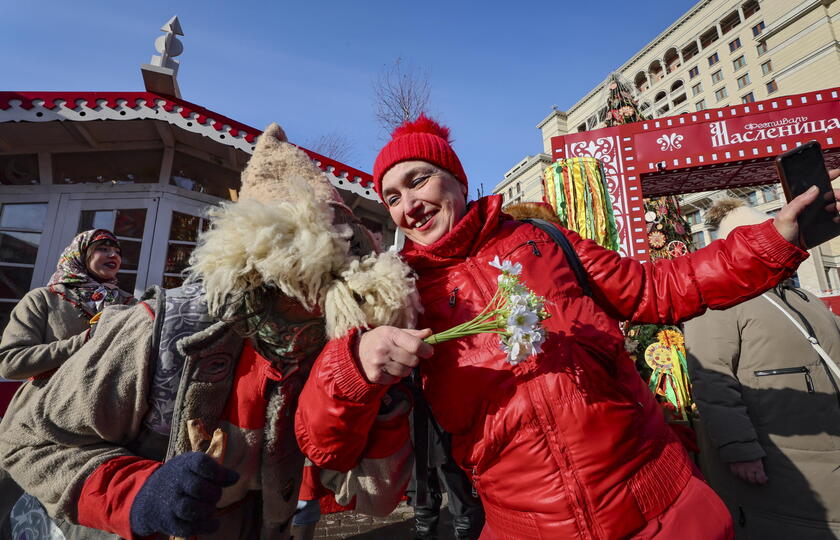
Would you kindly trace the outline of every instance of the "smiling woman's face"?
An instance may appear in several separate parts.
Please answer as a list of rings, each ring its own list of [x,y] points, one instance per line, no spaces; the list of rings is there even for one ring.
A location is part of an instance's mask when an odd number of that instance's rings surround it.
[[[451,230],[466,213],[466,194],[467,188],[448,172],[427,162],[414,160],[398,163],[388,170],[382,178],[382,197],[393,221],[405,234],[407,238],[420,245],[431,245]]]
[[[111,245],[103,244],[98,244],[92,247],[92,251],[88,256],[87,266],[92,277],[98,281],[102,282],[110,280],[116,277],[121,265],[121,253],[119,248]]]

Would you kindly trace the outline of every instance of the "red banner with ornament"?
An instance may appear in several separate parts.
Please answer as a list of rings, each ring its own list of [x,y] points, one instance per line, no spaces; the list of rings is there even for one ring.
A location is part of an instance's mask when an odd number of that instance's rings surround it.
[[[776,109],[766,106],[761,107],[765,112],[754,111],[750,114],[727,118],[727,108],[713,111],[708,120],[688,125],[680,125],[678,117],[657,121],[663,128],[635,133],[634,140],[636,158],[643,170],[667,169],[706,165],[737,160],[761,158],[776,155],[799,143],[814,139],[829,147],[840,145],[840,101],[827,101],[810,105],[782,107],[775,101]],[[697,114],[703,117],[708,114]]]

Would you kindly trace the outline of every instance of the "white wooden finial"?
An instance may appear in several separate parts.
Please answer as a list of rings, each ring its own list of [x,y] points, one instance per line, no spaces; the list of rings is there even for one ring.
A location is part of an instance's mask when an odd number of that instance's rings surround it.
[[[151,65],[168,68],[172,69],[176,75],[180,63],[173,58],[183,53],[183,45],[176,36],[184,36],[178,17],[174,16],[160,28],[166,33],[155,40],[155,47],[160,56],[152,56]]]
[[[155,48],[159,55],[152,56],[150,64],[145,64],[140,67],[144,79],[144,83],[147,91],[162,94],[169,95],[180,98],[180,92],[176,78],[180,62],[173,57],[183,54],[183,43],[175,36],[184,36],[183,31],[177,16],[174,16],[160,28],[165,34],[155,39]]]

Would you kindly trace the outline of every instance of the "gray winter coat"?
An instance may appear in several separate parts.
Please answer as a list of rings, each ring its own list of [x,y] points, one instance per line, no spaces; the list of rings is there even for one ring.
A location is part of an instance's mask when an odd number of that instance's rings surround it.
[[[723,311],[711,311],[685,324],[688,366],[701,419],[699,434],[701,467],[713,488],[720,494],[731,510],[739,539],[840,539],[840,395],[838,385],[820,357],[787,317],[762,296]],[[797,319],[805,318],[822,346],[835,361],[840,361],[840,334],[835,317],[818,298],[806,292],[803,299],[795,290],[781,289],[783,296],[776,292],[765,293]],[[766,485],[754,485],[741,481],[729,471],[728,463],[753,460],[762,458],[769,481]]]

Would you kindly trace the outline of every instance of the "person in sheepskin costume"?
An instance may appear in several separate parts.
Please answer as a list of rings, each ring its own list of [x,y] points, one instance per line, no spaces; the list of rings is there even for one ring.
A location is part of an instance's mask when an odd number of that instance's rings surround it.
[[[0,437],[0,461],[22,487],[41,501],[55,521],[36,519],[24,506],[12,511],[12,529],[29,537],[46,538],[60,529],[66,538],[132,538],[157,534],[206,538],[289,538],[305,461],[292,435],[297,398],[315,357],[328,339],[344,335],[352,328],[412,324],[414,283],[409,270],[393,252],[380,253],[371,234],[360,225],[324,175],[302,150],[288,143],[281,128],[273,123],[263,134],[242,177],[240,200],[211,210],[212,227],[199,239],[184,286],[173,290],[149,289],[136,307],[116,306],[105,309],[90,339],[13,418],[4,423]],[[346,473],[323,471],[322,479],[328,487],[350,499],[365,484],[357,505],[370,512],[393,507],[394,501],[376,499],[390,487],[367,484],[365,468],[378,466],[374,459]],[[409,407],[398,391],[386,398],[381,421],[384,429]],[[411,459],[408,445],[397,460]]]

